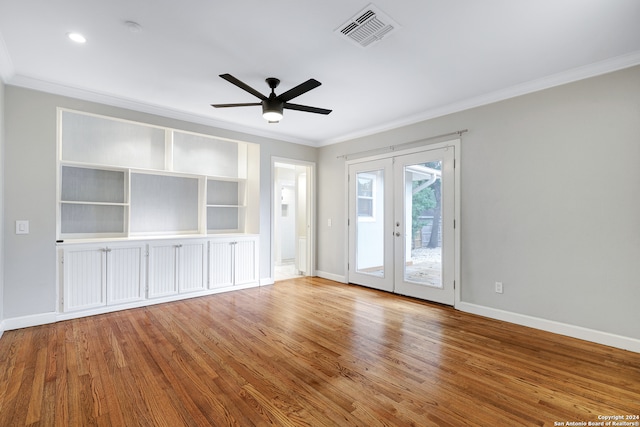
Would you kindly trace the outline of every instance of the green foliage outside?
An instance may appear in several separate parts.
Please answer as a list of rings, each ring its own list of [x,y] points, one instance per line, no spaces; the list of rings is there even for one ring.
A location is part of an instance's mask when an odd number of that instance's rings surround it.
[[[434,189],[434,187],[439,183],[433,183],[435,184],[423,189],[417,193],[413,194],[412,209],[412,236],[415,237],[420,234],[422,227],[426,225],[427,221],[419,218],[424,211],[438,207],[438,203]],[[433,169],[441,170],[441,162],[430,162],[423,165]],[[422,180],[418,181],[413,181],[413,190],[423,184],[427,180]]]
[[[423,226],[427,224],[426,220],[418,218],[426,210],[434,208],[436,205],[436,201],[434,191],[432,187],[427,187],[413,195],[412,220],[412,236],[415,236],[421,230]],[[413,187],[414,189],[426,181],[423,181],[413,181]]]

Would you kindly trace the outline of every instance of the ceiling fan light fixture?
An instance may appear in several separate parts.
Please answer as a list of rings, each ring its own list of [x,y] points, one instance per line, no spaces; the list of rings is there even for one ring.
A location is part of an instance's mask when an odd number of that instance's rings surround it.
[[[263,118],[270,123],[276,123],[280,121],[283,117],[283,103],[273,100],[268,99],[268,100],[263,101]]]
[[[269,122],[267,123],[279,123],[283,116],[281,113],[275,112],[266,112],[264,113],[263,114],[263,118]]]

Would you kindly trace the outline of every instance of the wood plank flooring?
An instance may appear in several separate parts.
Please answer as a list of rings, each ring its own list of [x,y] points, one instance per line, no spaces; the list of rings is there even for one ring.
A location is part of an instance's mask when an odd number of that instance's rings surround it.
[[[0,341],[0,426],[465,426],[553,426],[561,423],[599,421],[597,416],[640,415],[640,354],[633,353],[458,312],[454,309],[314,277],[278,282],[272,286],[239,291],[6,332]]]

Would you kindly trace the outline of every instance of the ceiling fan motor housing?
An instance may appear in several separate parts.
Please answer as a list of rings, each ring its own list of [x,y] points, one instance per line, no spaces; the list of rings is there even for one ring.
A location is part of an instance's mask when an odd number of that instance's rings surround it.
[[[283,116],[284,102],[278,99],[274,93],[272,93],[269,98],[262,101],[262,105],[263,115],[270,123],[277,123]]]

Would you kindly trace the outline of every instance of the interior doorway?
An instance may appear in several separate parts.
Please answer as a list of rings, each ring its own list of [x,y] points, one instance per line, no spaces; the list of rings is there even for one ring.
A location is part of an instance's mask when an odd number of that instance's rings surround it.
[[[314,272],[313,254],[314,236],[313,218],[314,178],[315,167],[312,163],[280,158],[274,158],[272,163],[273,191],[272,236],[273,272],[275,281],[284,280],[304,276],[312,276]]]

